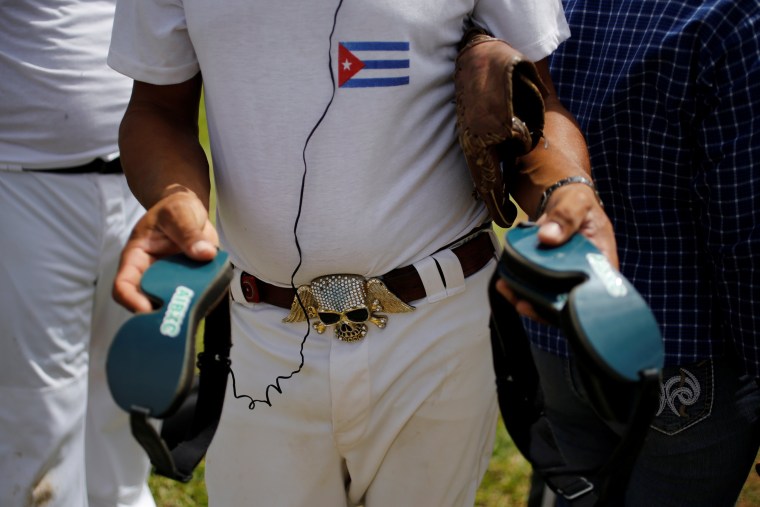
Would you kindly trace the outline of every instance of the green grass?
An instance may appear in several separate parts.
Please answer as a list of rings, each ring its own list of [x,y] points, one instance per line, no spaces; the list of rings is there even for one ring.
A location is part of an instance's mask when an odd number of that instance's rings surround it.
[[[499,422],[493,454],[489,468],[477,493],[475,507],[517,507],[525,505],[529,486],[530,466],[516,449],[502,423]],[[195,472],[192,481],[184,484],[153,475],[148,479],[158,507],[205,507],[208,502],[203,476],[205,469],[203,461]],[[753,470],[749,476],[739,501],[736,507],[760,507],[760,477]],[[201,139],[208,152],[208,138],[205,120],[205,111],[202,107],[200,120],[201,130]]]
[[[531,470],[530,466],[514,446],[501,421],[497,427],[497,434],[490,466],[485,475],[476,496],[475,505],[479,507],[508,507],[524,505],[528,493]]]

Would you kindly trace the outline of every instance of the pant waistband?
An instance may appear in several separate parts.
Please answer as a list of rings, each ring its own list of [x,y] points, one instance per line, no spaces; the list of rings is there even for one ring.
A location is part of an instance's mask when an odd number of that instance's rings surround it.
[[[104,174],[117,174],[124,173],[119,158],[107,162],[102,159],[98,158],[86,164],[78,166],[62,168],[40,169],[31,169],[25,168],[24,171],[63,174],[85,174],[89,173]]]
[[[242,272],[239,281],[240,287],[246,301],[250,303],[267,303],[281,308],[290,309],[295,297],[295,291],[290,287],[280,287],[262,281],[247,272]],[[457,256],[462,267],[463,275],[467,277],[479,271],[494,257],[494,244],[488,232],[482,232],[463,244],[455,247],[450,250]],[[401,300],[407,303],[426,297],[426,292],[421,277],[414,266],[410,265],[395,269],[388,273],[379,277],[388,289]]]

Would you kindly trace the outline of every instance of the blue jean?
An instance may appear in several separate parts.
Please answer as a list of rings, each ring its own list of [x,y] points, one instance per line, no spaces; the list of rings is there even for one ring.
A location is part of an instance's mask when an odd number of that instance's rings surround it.
[[[754,380],[740,373],[731,358],[721,358],[688,365],[667,367],[663,370],[659,410],[652,423],[640,454],[635,463],[627,491],[620,496],[619,504],[629,507],[724,507],[734,506],[760,446],[760,390]],[[540,375],[545,398],[545,409],[560,447],[568,461],[594,467],[603,464],[619,439],[616,433],[595,415],[587,401],[572,360],[533,348],[533,356]]]

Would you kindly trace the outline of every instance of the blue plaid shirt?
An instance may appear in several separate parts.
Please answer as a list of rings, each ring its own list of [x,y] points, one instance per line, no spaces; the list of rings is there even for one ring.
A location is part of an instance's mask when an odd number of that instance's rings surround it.
[[[564,0],[564,5],[573,36],[557,50],[550,64],[561,101],[574,113],[587,137],[595,180],[616,232],[622,271],[649,303],[661,327],[666,343],[666,361],[668,365],[686,364],[722,354],[725,345],[734,346],[751,374],[760,378],[760,167],[760,158],[760,2],[748,0],[593,0]],[[541,347],[565,355],[567,347],[557,333],[532,323],[528,327]]]

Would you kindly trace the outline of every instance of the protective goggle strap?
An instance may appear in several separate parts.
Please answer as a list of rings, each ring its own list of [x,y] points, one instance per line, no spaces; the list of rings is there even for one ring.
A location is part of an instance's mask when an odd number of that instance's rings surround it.
[[[130,422],[133,435],[148,454],[155,473],[182,482],[188,482],[192,477],[192,473],[204,456],[216,431],[221,414],[230,366],[229,354],[231,346],[229,312],[229,297],[225,296],[206,318],[204,332],[204,351],[198,354],[199,381],[197,399],[193,410],[192,423],[184,439],[174,444],[169,444],[149,420],[146,413],[136,410],[130,411]]]
[[[546,483],[556,494],[563,497],[571,507],[591,507],[614,506],[620,504],[621,498],[610,498],[610,495],[619,495],[626,489],[636,458],[648,431],[650,422],[656,409],[656,402],[659,391],[659,374],[657,370],[640,372],[642,387],[636,400],[633,419],[628,423],[619,443],[612,452],[607,462],[598,472],[586,474],[578,471],[570,473],[566,464],[559,467],[545,466],[551,462],[564,461],[556,445],[538,447],[534,445],[534,449],[541,449],[540,453],[531,455],[529,460],[543,476]],[[550,440],[553,444],[553,434],[541,431],[543,440]],[[590,479],[594,479],[595,487]]]
[[[597,471],[570,469],[557,445],[550,424],[543,411],[543,402],[538,375],[533,361],[528,338],[525,334],[520,318],[512,306],[496,293],[493,281],[489,286],[489,295],[492,311],[490,324],[499,401],[503,420],[510,436],[519,450],[545,482],[557,495],[561,496],[573,507],[600,507],[613,504],[609,497],[610,493],[624,491],[636,457],[649,428],[649,424],[656,408],[657,395],[659,391],[659,371],[641,372],[642,389],[636,404],[635,414],[606,464]]]
[[[626,429],[626,433],[622,435],[620,443],[614,450],[607,464],[601,470],[599,475],[602,479],[600,490],[600,505],[604,505],[603,501],[613,492],[621,492],[626,489],[634,464],[648,432],[651,421],[656,411],[660,385],[660,374],[658,370],[646,370],[640,372],[640,379],[641,387],[635,406],[632,419]]]
[[[509,303],[495,292],[493,278],[489,286],[489,297],[492,310],[490,322],[493,355],[499,401],[503,421],[515,445],[552,490],[569,501],[573,507],[591,507],[597,505],[598,497],[593,485],[583,474],[577,471],[570,471],[556,443],[550,424],[543,412],[543,398],[539,383],[539,376],[532,359],[529,340],[524,331],[520,317]]]

